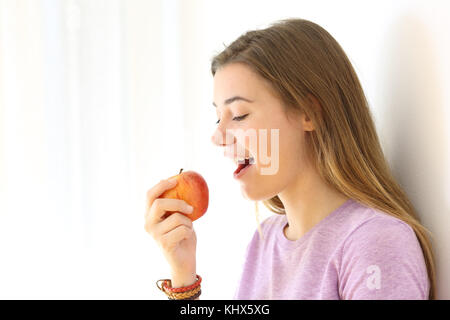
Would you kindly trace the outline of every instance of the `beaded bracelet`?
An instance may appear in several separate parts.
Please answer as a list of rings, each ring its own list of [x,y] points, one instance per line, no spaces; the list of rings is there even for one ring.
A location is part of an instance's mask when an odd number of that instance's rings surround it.
[[[169,279],[162,279],[163,281],[163,285],[162,285],[164,289],[170,292],[184,292],[189,291],[200,285],[202,278],[198,275],[196,275],[197,280],[196,281],[196,282],[191,285],[186,287],[172,288],[171,285],[171,280]],[[157,280],[160,281],[162,280]]]
[[[174,298],[168,297],[169,300],[194,300],[199,297],[201,293],[201,288],[197,293],[192,296],[185,298]]]
[[[156,282],[157,287],[167,295],[170,300],[192,300],[198,297],[201,293],[201,286],[200,286],[202,279],[199,275],[195,275],[197,279],[195,283],[189,286],[176,288],[171,288],[171,279],[161,279]],[[162,286],[159,285],[160,282],[162,282]]]
[[[197,294],[201,292],[201,288],[200,286],[190,291],[179,293],[174,293],[166,292],[167,295],[170,300],[191,300],[195,299],[196,296],[197,298]]]

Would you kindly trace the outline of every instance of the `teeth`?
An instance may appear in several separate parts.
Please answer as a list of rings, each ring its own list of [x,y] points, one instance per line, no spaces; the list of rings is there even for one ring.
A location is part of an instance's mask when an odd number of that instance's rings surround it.
[[[250,158],[238,159],[237,162],[239,164],[244,164],[246,159],[250,160],[249,161],[249,164],[254,164],[255,161],[253,157],[248,157]]]

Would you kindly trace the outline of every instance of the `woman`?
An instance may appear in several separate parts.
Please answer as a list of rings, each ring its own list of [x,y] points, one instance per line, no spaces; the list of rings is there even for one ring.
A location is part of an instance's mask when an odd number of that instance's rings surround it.
[[[385,160],[365,96],[356,74],[344,51],[332,36],[317,24],[301,19],[284,19],[264,29],[245,33],[212,59],[212,73],[214,77],[214,101],[219,121],[211,141],[224,148],[226,155],[237,161],[245,157],[253,162],[242,171],[243,165],[239,165],[235,173],[245,197],[256,201],[261,200],[274,214],[261,224],[260,236],[257,231],[247,248],[245,265],[235,299],[435,299],[435,270],[432,248],[428,236],[407,196],[393,177]],[[179,213],[163,219],[165,211],[172,210],[187,212],[184,201],[155,198],[174,185],[164,180],[149,190],[146,229],[161,246],[172,269],[172,288],[182,288],[196,282],[195,248],[196,238],[190,220]],[[272,174],[263,174],[261,144],[250,144],[247,136],[236,134],[240,131],[256,132],[258,143],[263,139],[260,129],[278,130],[278,140],[268,140],[266,147],[270,151],[275,143],[278,151],[269,158],[279,158],[279,164]]]

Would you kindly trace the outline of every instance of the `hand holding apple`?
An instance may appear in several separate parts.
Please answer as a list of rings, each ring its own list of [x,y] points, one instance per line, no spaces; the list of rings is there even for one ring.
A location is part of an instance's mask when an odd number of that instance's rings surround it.
[[[205,213],[208,205],[208,190],[203,179],[199,179],[199,175],[186,172],[182,174],[170,178],[176,178],[162,180],[147,191],[147,207],[145,215],[145,229],[155,240],[161,248],[164,255],[170,266],[172,275],[172,287],[191,285],[195,281],[196,273],[196,245],[197,241],[195,232],[193,226],[193,221],[190,216],[195,215],[192,219],[197,219]],[[192,211],[189,210],[188,202],[193,206]]]

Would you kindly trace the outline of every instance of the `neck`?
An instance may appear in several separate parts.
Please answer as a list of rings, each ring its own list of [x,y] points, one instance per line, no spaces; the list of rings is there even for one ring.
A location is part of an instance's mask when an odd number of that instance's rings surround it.
[[[300,238],[313,227],[336,209],[346,202],[349,198],[335,190],[321,179],[321,178],[315,170],[309,169],[301,173],[278,195],[284,206],[288,225],[284,231],[285,236],[290,240],[294,241]]]

